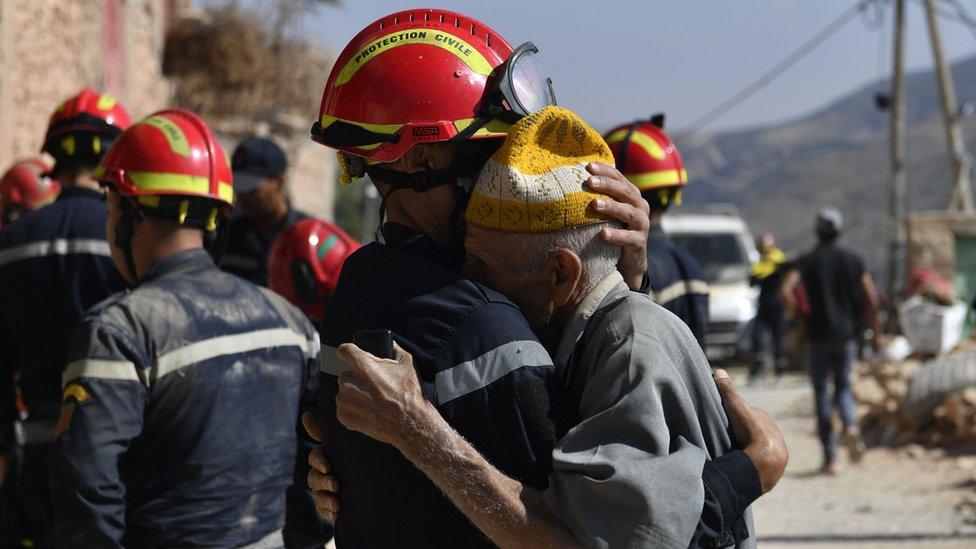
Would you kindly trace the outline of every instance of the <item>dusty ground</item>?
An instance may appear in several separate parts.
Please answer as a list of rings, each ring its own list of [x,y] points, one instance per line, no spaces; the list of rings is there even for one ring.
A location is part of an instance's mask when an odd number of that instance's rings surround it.
[[[940,547],[976,547],[976,456],[951,456],[942,451],[925,450],[919,447],[897,449],[871,448],[859,465],[846,464],[840,475],[829,477],[817,474],[822,457],[814,426],[812,391],[804,375],[788,374],[779,383],[756,387],[745,387],[744,378],[733,373],[739,387],[750,402],[769,411],[783,431],[791,454],[791,460],[784,477],[774,491],[753,505],[761,547]]]

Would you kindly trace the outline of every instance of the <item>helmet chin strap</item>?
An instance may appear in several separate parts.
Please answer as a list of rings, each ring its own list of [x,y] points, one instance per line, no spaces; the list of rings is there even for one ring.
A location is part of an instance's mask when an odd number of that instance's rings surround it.
[[[366,167],[366,172],[374,181],[381,181],[392,186],[391,190],[382,197],[380,208],[378,233],[385,216],[387,199],[396,191],[406,189],[419,193],[428,191],[439,186],[449,184],[453,185],[456,199],[449,221],[452,232],[459,240],[463,239],[461,221],[472,190],[474,181],[489,158],[502,144],[502,139],[463,140],[458,146],[451,164],[445,168],[409,173],[376,166]]]
[[[133,280],[133,284],[137,284],[140,278],[135,262],[132,248],[135,229],[137,224],[145,218],[144,214],[141,212],[132,199],[126,198],[120,198],[120,217],[115,227],[115,232],[114,239],[115,243],[123,252],[127,269]]]

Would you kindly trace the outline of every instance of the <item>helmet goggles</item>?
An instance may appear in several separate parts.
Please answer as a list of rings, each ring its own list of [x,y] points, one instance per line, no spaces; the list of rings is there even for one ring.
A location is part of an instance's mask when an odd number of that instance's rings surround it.
[[[557,103],[550,77],[543,77],[536,60],[539,49],[529,41],[515,49],[511,55],[489,75],[484,95],[476,110],[474,118],[460,121],[410,122],[395,128],[383,128],[335,119],[324,126],[320,121],[313,124],[311,132],[313,141],[338,149],[363,149],[363,156],[370,156],[371,163],[395,161],[415,144],[429,142],[460,142],[474,137],[504,134],[509,125],[527,115]],[[344,183],[364,175],[366,162],[351,153],[339,153]]]

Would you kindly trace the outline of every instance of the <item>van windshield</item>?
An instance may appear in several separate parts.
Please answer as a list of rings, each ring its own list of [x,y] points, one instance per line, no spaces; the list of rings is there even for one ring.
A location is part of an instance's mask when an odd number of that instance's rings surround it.
[[[669,237],[672,241],[684,246],[695,258],[701,266],[705,280],[711,284],[728,284],[748,281],[750,265],[747,254],[742,245],[737,235],[733,233],[717,233],[675,234],[671,233]]]

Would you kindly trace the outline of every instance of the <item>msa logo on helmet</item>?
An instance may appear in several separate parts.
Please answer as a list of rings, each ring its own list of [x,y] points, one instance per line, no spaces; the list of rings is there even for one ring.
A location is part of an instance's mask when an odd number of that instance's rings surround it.
[[[412,128],[412,135],[415,141],[421,141],[439,138],[440,132],[440,128],[436,126],[421,126]]]

